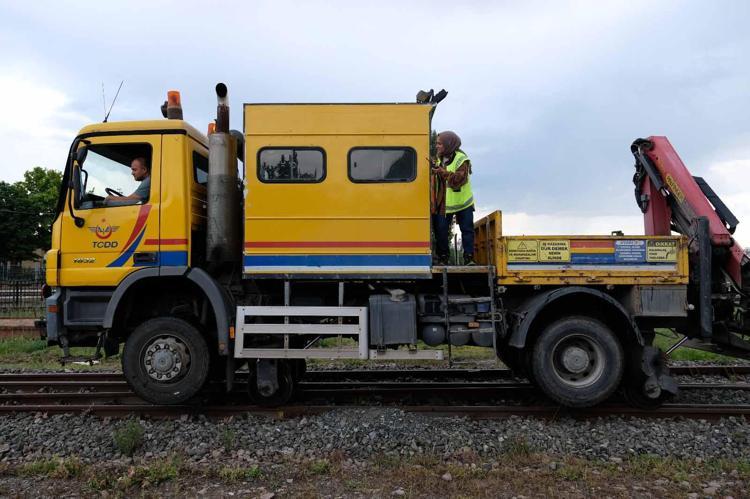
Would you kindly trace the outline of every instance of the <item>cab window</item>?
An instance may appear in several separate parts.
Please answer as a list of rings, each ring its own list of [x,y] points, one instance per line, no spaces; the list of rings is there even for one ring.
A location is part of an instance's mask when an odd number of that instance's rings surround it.
[[[75,171],[74,183],[75,189],[75,204],[78,209],[88,209],[106,206],[110,207],[143,204],[147,202],[150,194],[150,175],[152,155],[152,147],[148,144],[95,144],[87,146],[88,151],[85,161]],[[135,178],[131,169],[131,165],[138,157],[145,161],[145,173],[137,172],[139,179]],[[130,197],[131,199],[118,200],[117,197]]]
[[[360,183],[403,182],[412,182],[416,177],[416,151],[409,147],[358,147],[350,150],[348,160],[348,174],[351,181]]]
[[[194,178],[195,182],[201,185],[207,185],[208,175],[208,159],[204,156],[196,151],[193,151],[192,155],[193,163],[193,168]]]

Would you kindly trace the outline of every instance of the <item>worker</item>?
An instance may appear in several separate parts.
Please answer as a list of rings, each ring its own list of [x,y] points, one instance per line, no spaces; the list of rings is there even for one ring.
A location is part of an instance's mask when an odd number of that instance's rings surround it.
[[[105,204],[108,206],[116,206],[131,205],[140,202],[144,203],[148,200],[150,189],[150,167],[144,157],[137,157],[132,160],[130,168],[133,178],[141,183],[132,194],[125,196],[116,196],[110,195],[105,198]]]
[[[464,265],[474,265],[473,255],[474,249],[474,234],[473,223],[474,201],[470,182],[471,164],[466,154],[460,149],[461,140],[457,134],[451,131],[439,133],[436,142],[437,159],[432,162],[433,181],[432,185],[434,218],[438,265],[444,265],[448,264],[449,246],[449,234],[454,215],[461,232]]]

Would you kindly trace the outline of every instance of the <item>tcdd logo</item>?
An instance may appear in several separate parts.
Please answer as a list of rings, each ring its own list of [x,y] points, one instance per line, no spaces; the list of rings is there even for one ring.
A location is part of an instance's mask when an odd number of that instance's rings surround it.
[[[92,247],[95,248],[117,248],[119,244],[117,241],[93,241],[92,243]]]
[[[98,239],[105,240],[110,238],[112,234],[118,230],[120,226],[113,226],[107,223],[106,219],[102,219],[100,224],[92,227],[90,225],[89,229]],[[103,246],[97,246],[95,243],[94,247],[105,247]],[[108,247],[116,247],[116,243],[114,246],[105,246]]]

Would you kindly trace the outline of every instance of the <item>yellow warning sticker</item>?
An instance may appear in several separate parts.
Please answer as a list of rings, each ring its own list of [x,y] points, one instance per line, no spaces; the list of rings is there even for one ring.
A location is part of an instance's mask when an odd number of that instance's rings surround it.
[[[685,195],[680,187],[675,180],[670,174],[666,174],[666,182],[669,188],[673,195],[677,198],[680,203],[683,203],[685,199]]]
[[[649,240],[647,244],[647,262],[676,262],[677,258],[677,241],[669,241]]]
[[[570,240],[541,240],[539,243],[539,261],[544,262],[569,262],[571,258],[570,255]]]
[[[509,262],[534,262],[538,261],[538,240],[508,240],[508,241],[507,249],[508,259]]]

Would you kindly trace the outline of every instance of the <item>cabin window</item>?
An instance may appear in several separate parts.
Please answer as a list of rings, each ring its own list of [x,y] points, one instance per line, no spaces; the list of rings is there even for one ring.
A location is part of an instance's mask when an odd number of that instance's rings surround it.
[[[358,147],[350,150],[348,158],[348,174],[351,181],[364,183],[399,182],[412,182],[416,177],[416,151],[409,147]]]
[[[315,183],[322,182],[326,176],[326,156],[324,150],[320,148],[302,147],[268,147],[262,149],[258,152],[257,167],[258,178],[261,182],[270,183]]]
[[[108,207],[124,206],[147,203],[150,192],[152,150],[151,145],[139,143],[119,143],[115,144],[95,144],[87,146],[88,152],[85,160],[73,173],[75,189],[75,205],[77,209],[89,209],[107,206]],[[136,158],[145,163],[147,174],[136,180],[131,170],[131,164]],[[118,200],[117,197],[127,197],[123,200]]]
[[[193,156],[193,165],[194,179],[196,183],[203,185],[207,185],[208,173],[208,158],[200,154],[196,151],[193,151],[192,158]]]

